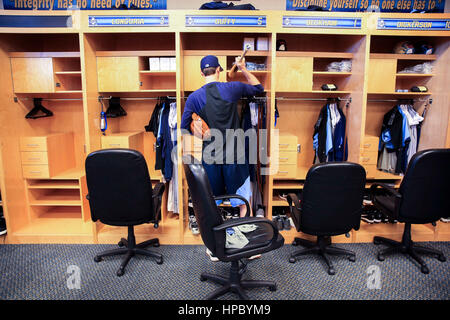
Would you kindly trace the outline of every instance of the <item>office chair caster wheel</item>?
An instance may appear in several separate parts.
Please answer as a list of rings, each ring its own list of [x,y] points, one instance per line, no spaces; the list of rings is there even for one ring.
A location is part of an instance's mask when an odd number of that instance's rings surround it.
[[[427,267],[428,266],[421,266],[421,272],[425,274],[429,274],[430,271],[429,270]]]
[[[289,259],[290,264],[291,263],[295,263],[296,262],[296,258],[292,257],[290,258]]]
[[[272,292],[276,291],[277,290],[277,286],[275,285],[271,286],[269,286],[268,289]]]
[[[124,270],[121,268],[117,271],[116,275],[119,277],[124,275]]]
[[[102,261],[102,258],[99,256],[95,256],[94,259],[95,263],[96,261],[97,263]]]
[[[158,259],[157,258],[156,263],[159,265],[163,264],[163,258],[162,257]]]
[[[348,259],[349,261],[354,262],[356,261],[356,257],[354,256],[349,256]]]
[[[330,275],[335,275],[335,269],[333,268],[329,268],[328,273]]]
[[[442,262],[445,262],[446,261],[446,257],[443,255],[438,255],[437,259]]]
[[[381,243],[381,241],[376,239],[374,239],[373,242],[375,245],[380,245]]]
[[[118,246],[120,247],[124,247],[125,245],[122,240],[118,242]]]
[[[380,261],[384,261],[385,259],[385,258],[382,254],[378,254],[377,257],[378,260]]]
[[[208,279],[202,275],[200,277],[200,281],[204,282],[205,281]]]
[[[154,243],[153,246],[154,247],[159,247],[160,245],[159,241],[158,241]]]

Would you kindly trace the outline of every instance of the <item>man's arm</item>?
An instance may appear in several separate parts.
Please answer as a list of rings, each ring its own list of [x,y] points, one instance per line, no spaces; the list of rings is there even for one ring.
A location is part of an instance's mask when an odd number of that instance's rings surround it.
[[[246,69],[245,58],[242,58],[241,62],[240,60],[239,62],[239,57],[236,57],[236,61],[235,62],[238,68],[243,74],[246,78],[249,84],[252,85],[259,85],[260,83],[260,81],[250,72]]]
[[[192,115],[194,111],[194,110],[192,102],[188,97],[187,101],[186,101],[184,110],[181,121],[181,126],[180,124],[181,129],[185,129],[189,131],[190,131],[190,125],[192,121]]]

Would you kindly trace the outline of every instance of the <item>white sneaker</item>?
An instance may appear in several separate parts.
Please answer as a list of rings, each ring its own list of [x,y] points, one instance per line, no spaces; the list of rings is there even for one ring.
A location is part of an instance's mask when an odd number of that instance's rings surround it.
[[[210,257],[210,260],[214,262],[218,262],[220,260],[215,256],[213,255],[211,251],[207,248],[206,250],[206,254]]]
[[[446,223],[450,222],[450,217],[444,217],[446,218],[442,217],[441,220],[441,221]]]

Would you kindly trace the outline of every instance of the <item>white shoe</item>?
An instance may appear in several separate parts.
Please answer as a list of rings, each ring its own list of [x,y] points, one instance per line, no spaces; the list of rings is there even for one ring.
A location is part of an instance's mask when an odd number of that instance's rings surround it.
[[[220,260],[215,256],[213,255],[211,251],[207,248],[206,250],[206,254],[210,257],[210,260],[214,262],[218,262]]]

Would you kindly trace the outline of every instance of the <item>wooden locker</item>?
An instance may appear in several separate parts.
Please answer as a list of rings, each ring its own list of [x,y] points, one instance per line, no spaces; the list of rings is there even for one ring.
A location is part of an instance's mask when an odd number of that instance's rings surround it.
[[[198,89],[204,85],[205,81],[201,74],[200,66],[200,62],[203,56],[184,56],[184,73],[183,71],[184,79],[184,91],[194,91]],[[226,82],[227,65],[226,64],[226,56],[218,56],[218,60],[224,71],[220,73],[219,82]]]
[[[140,86],[139,73],[139,61],[138,57],[97,57],[98,92],[120,92],[139,91]]]
[[[311,92],[313,85],[313,57],[277,57],[277,62],[275,88],[277,92]]]
[[[54,82],[52,58],[11,58],[11,65],[13,82],[14,92],[17,93],[51,93],[55,91],[55,86]]]

